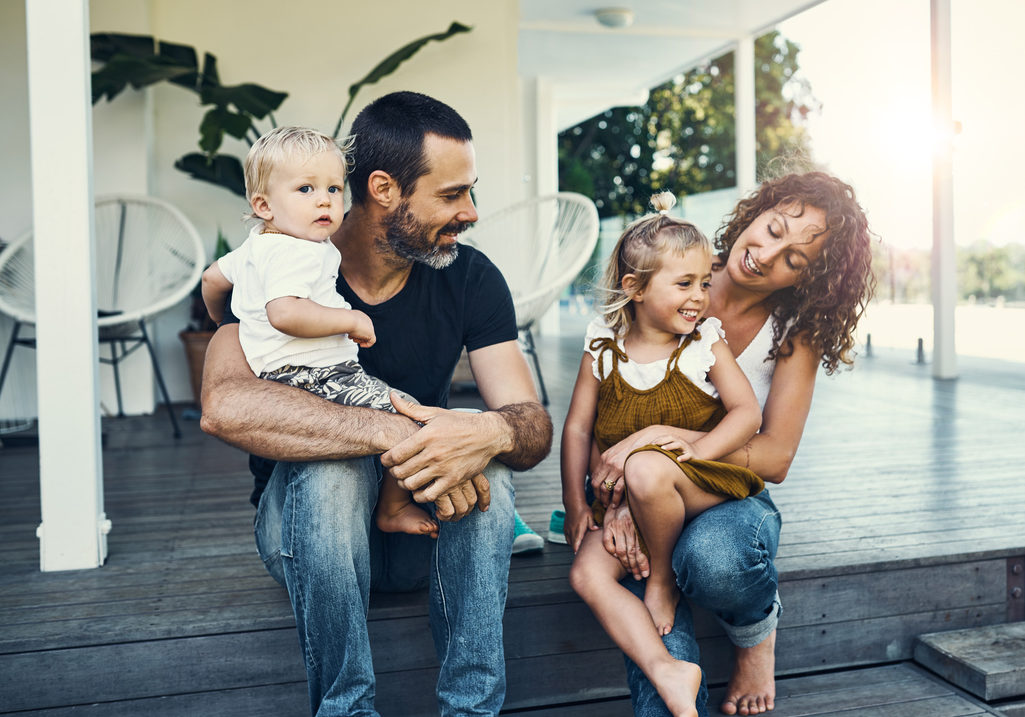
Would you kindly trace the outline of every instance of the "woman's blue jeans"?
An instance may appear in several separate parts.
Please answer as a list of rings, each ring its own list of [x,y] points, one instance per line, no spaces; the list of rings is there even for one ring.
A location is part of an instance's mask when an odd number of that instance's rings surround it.
[[[375,682],[367,625],[369,590],[406,591],[429,585],[429,618],[440,667],[437,693],[440,715],[497,715],[505,697],[505,674],[502,625],[514,528],[514,496],[508,468],[494,461],[485,471],[491,485],[491,507],[486,513],[476,510],[458,522],[442,522],[439,538],[381,533],[372,521],[382,469],[376,456],[335,462],[278,463],[260,501],[255,527],[257,546],[270,574],[287,587],[293,607],[308,679],[311,708],[314,715],[374,715]]]
[[[759,494],[741,501],[727,501],[703,512],[686,526],[674,550],[673,565],[681,592],[685,599],[679,600],[673,631],[663,639],[670,653],[676,658],[701,664],[688,600],[713,613],[735,645],[745,647],[757,645],[775,630],[780,612],[777,572],[774,565],[781,527],[780,515],[766,489]],[[671,717],[652,685],[637,666],[627,658],[627,673],[635,715],[639,717]],[[703,678],[697,704],[699,717],[707,717],[707,690]],[[623,583],[643,597],[643,582],[629,577]]]

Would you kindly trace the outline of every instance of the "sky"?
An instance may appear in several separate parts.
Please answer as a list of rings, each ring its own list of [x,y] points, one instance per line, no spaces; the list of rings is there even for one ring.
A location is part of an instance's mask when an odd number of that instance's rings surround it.
[[[931,151],[935,134],[931,129],[930,0],[830,0],[780,25],[783,34],[801,46],[800,65],[823,109],[808,121],[815,159],[853,185],[875,231],[885,242],[899,248],[928,249],[931,245]],[[1025,43],[1021,43],[1021,29],[1025,24],[1025,3],[1021,0],[952,0],[952,39],[953,115],[962,130],[954,139],[954,215],[956,244],[965,245],[984,239],[996,244],[1025,242],[1025,102]]]

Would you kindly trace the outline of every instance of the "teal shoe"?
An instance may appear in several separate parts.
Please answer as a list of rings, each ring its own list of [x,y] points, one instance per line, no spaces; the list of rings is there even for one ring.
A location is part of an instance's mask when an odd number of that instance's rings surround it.
[[[512,554],[520,554],[530,552],[534,552],[542,550],[544,546],[544,539],[536,533],[523,521],[518,512],[515,512],[515,517],[514,540],[512,550]]]
[[[561,510],[554,510],[551,515],[548,534],[547,538],[549,542],[567,544],[567,541],[564,532],[565,511]]]

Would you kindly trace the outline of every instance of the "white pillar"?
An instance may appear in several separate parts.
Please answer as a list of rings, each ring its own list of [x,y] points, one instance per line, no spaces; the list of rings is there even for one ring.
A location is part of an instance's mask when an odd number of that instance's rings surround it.
[[[534,77],[533,85],[535,180],[536,196],[544,196],[558,191],[558,138],[557,115],[552,82],[546,77]],[[540,333],[548,335],[557,335],[560,330],[559,307],[557,300],[538,322]]]
[[[955,313],[957,293],[956,259],[953,226],[953,191],[952,148],[953,126],[951,88],[951,21],[950,0],[931,0],[932,93],[933,117],[936,138],[933,155],[933,199],[932,292],[934,324],[933,373],[934,378],[949,379],[958,377],[955,344]]]
[[[736,184],[739,196],[743,196],[757,187],[756,170],[756,109],[754,37],[748,36],[737,40],[735,52],[735,102],[736,154]]]
[[[41,509],[42,521],[38,533],[41,541],[40,562],[43,571],[98,567],[106,558],[106,522],[103,510],[102,474],[98,404],[98,359],[93,261],[94,241],[90,75],[88,0],[26,0],[34,243],[35,251],[36,317]]]

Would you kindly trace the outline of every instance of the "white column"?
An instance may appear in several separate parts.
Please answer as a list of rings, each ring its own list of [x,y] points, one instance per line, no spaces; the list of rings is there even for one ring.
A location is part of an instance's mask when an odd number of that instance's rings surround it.
[[[533,98],[535,151],[535,180],[536,196],[544,196],[558,191],[558,138],[557,115],[552,82],[546,77],[535,77]],[[541,334],[556,335],[560,332],[559,308],[557,300],[538,323]]]
[[[98,396],[98,360],[93,279],[93,216],[89,25],[88,0],[26,0],[30,126],[35,261],[41,513],[41,569],[45,571],[98,567],[106,557],[106,524],[103,505]]]
[[[933,374],[935,378],[948,379],[958,377],[955,344],[955,312],[957,293],[956,259],[953,226],[953,199],[952,145],[953,129],[951,79],[951,23],[950,0],[931,0],[932,91],[933,121],[936,135],[933,156],[933,208],[932,293],[934,323]]]
[[[739,196],[743,196],[757,187],[756,172],[756,109],[754,37],[748,36],[737,40],[735,52],[735,98],[736,156],[737,188]]]

